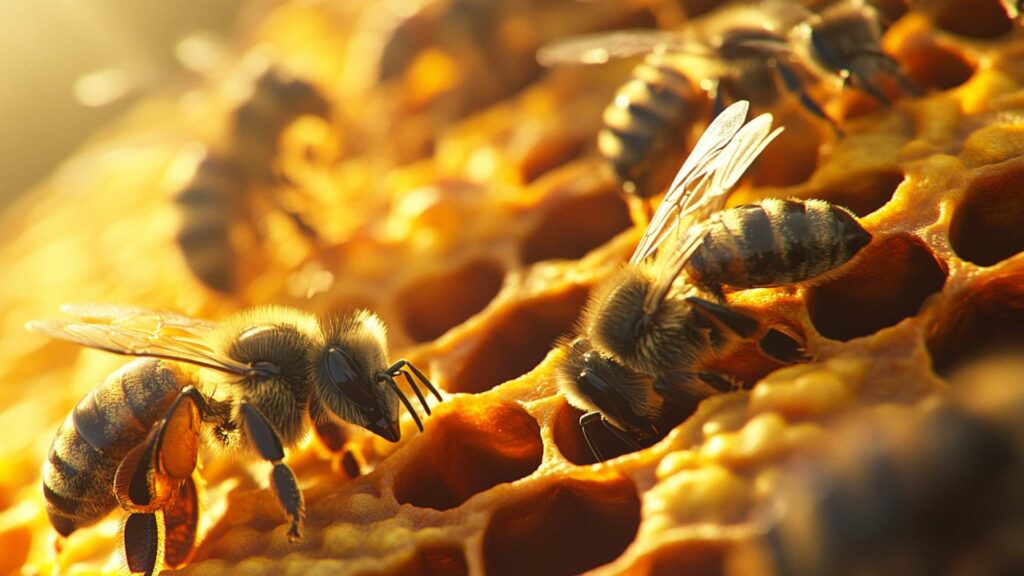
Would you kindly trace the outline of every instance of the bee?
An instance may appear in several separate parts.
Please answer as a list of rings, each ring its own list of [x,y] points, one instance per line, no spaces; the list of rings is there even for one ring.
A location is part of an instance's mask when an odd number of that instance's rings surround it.
[[[738,387],[730,377],[706,368],[707,361],[745,341],[756,342],[763,355],[785,364],[808,359],[798,338],[787,328],[770,326],[727,305],[722,286],[745,288],[810,282],[834,273],[853,258],[872,238],[849,212],[821,201],[771,200],[721,211],[729,191],[761,152],[782,130],[771,130],[772,115],[763,114],[744,125],[750,103],[738,101],[713,120],[681,168],[627,265],[601,283],[595,290],[582,317],[580,338],[562,346],[564,354],[556,370],[561,390],[571,404],[585,412],[579,424],[595,456],[602,461],[607,453],[593,438],[596,434],[607,436],[598,424],[633,451],[663,435],[669,419],[690,413],[701,398]]]
[[[957,573],[1005,574],[1020,573],[1020,492],[1020,452],[1024,431],[1019,424],[1024,397],[1019,368],[1014,378],[993,380],[968,389],[971,396],[988,396],[984,403],[942,400],[922,414],[901,414],[899,418],[880,418],[878,414],[860,414],[831,434],[831,440],[815,452],[805,455],[792,464],[778,493],[756,516],[762,530],[761,543],[774,570],[759,569],[752,573],[797,576],[819,574],[945,574]]]
[[[421,371],[405,360],[389,363],[383,322],[368,310],[337,317],[319,317],[294,309],[270,306],[241,311],[218,324],[168,312],[116,305],[70,305],[62,308],[79,320],[31,321],[26,328],[55,338],[115,353],[141,357],[115,372],[82,399],[60,426],[41,474],[50,522],[62,537],[100,520],[117,505],[129,513],[122,542],[130,571],[152,573],[162,565],[175,567],[187,561],[195,544],[198,507],[194,475],[200,444],[272,463],[271,486],[289,522],[288,535],[292,540],[301,538],[305,503],[292,470],[283,462],[285,451],[303,438],[314,424],[347,423],[359,425],[393,443],[400,439],[399,402],[408,410],[420,431],[423,423],[395,379],[403,377],[429,416],[430,408],[420,386],[425,386],[440,402],[441,396]]]
[[[538,51],[538,61],[545,66],[574,63],[599,64],[609,60],[644,55],[643,61],[634,68],[631,78],[619,90],[603,114],[604,128],[598,133],[598,149],[629,194],[645,199],[662,192],[672,173],[658,169],[676,165],[681,154],[680,137],[702,113],[693,104],[696,83],[719,112],[727,99],[746,99],[759,108],[773,107],[780,97],[779,84],[797,97],[804,108],[840,132],[839,128],[805,89],[809,81],[831,76],[888,104],[888,99],[873,80],[882,71],[894,75],[909,91],[913,85],[900,71],[898,64],[880,48],[879,12],[859,0],[839,0],[817,14],[794,2],[781,0],[757,2],[732,2],[693,20],[683,30],[636,30],[578,36],[548,46]]]
[[[330,114],[330,103],[315,85],[266,60],[254,59],[256,71],[243,82],[241,99],[231,112],[232,120],[225,149],[219,152],[201,150],[194,160],[191,176],[173,200],[181,212],[183,223],[177,235],[177,242],[191,271],[207,287],[225,294],[235,292],[237,249],[232,240],[232,227],[239,220],[250,225],[256,224],[256,195],[268,207],[288,216],[302,235],[315,240],[317,236],[315,229],[305,221],[301,214],[283,201],[281,192],[289,183],[276,166],[280,136],[289,125],[300,117],[309,115],[325,118]]]

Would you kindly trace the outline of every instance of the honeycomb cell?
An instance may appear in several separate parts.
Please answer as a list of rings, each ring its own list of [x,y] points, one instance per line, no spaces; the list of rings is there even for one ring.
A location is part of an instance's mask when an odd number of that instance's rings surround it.
[[[992,265],[1024,250],[1024,204],[1021,192],[1024,188],[1024,166],[1017,166],[1016,169],[992,171],[974,180],[969,186],[962,201],[955,211],[950,224],[950,242],[957,255],[963,259],[984,266]]]
[[[474,260],[449,272],[422,279],[404,288],[395,301],[400,305],[405,327],[410,337],[420,343],[435,339],[481,310],[497,295],[503,283],[504,271],[500,265],[490,260]]]
[[[986,354],[1012,348],[1019,349],[1024,343],[1024,275],[1018,274],[997,278],[972,291],[940,317],[931,331],[927,344],[935,371],[942,376],[948,376],[965,363]]]
[[[822,141],[822,134],[806,117],[792,114],[781,114],[777,123],[786,129],[763,152],[751,170],[751,181],[758,186],[790,186],[805,182],[816,170],[819,158],[819,151]]]
[[[964,84],[974,73],[974,66],[961,55],[950,48],[931,41],[906,45],[900,52],[899,59],[903,68],[916,86],[924,90],[948,90]]]
[[[543,448],[539,424],[525,411],[515,404],[496,404],[478,405],[462,404],[457,411],[441,412],[435,415],[428,430],[429,444],[415,455],[396,475],[394,493],[398,502],[411,504],[418,507],[445,510],[457,507],[473,496],[502,483],[515,481],[531,474],[541,463]]]
[[[494,576],[532,574],[564,575],[581,573],[607,563],[618,557],[635,538],[640,520],[640,501],[632,480],[616,475],[600,481],[564,480],[523,501],[514,502],[496,511],[484,534],[484,561],[486,573]]]
[[[550,350],[557,339],[571,331],[573,324],[586,300],[588,290],[576,287],[561,293],[522,303],[505,311],[491,322],[479,336],[476,346],[460,367],[446,387],[451,392],[480,393],[526,373],[538,364]]]
[[[725,573],[725,565],[726,547],[720,542],[701,540],[695,540],[691,542],[682,543],[663,548],[658,554],[648,556],[639,561],[633,570],[638,574],[642,574],[646,576],[670,576],[684,573],[688,576],[716,576]]]
[[[832,203],[847,208],[861,218],[879,209],[891,199],[896,189],[904,181],[904,174],[898,168],[882,168],[880,169],[851,174],[845,174],[841,181],[832,182],[811,193],[813,197],[826,200]]]
[[[405,566],[396,572],[396,576],[466,576],[469,572],[465,554],[461,547],[453,546],[436,546],[418,549],[413,559]]]
[[[565,402],[556,412],[552,425],[553,439],[560,453],[570,462],[577,465],[587,465],[595,463],[596,459],[588,446],[579,426],[579,419],[584,413]]]
[[[524,151],[518,161],[519,172],[524,183],[531,183],[546,173],[578,157],[585,147],[585,142],[577,137],[549,135],[535,142]]]
[[[947,0],[935,3],[942,7],[935,16],[935,23],[939,28],[958,35],[974,38],[994,38],[1005,35],[1012,30],[1013,24],[998,0]]]
[[[589,194],[567,199],[550,209],[525,238],[520,248],[520,260],[524,265],[551,259],[578,259],[632,225],[627,206],[620,196],[610,188],[599,193]]]
[[[839,277],[812,288],[808,291],[807,304],[811,321],[820,334],[831,339],[845,341],[868,335],[916,314],[927,297],[942,290],[948,272],[946,266],[936,258],[920,239],[908,234],[900,234],[878,241],[867,247],[851,269]]]

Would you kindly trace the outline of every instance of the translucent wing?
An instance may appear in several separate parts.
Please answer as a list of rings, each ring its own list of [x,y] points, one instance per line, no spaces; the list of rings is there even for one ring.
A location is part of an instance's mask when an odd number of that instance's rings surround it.
[[[658,51],[709,54],[708,48],[686,40],[680,32],[650,29],[638,29],[599,33],[577,36],[542,47],[537,54],[537,61],[542,65],[548,67],[563,64],[602,64],[611,60],[631,57]]]
[[[652,312],[664,298],[673,282],[697,249],[705,233],[704,222],[712,215],[722,209],[729,193],[749,167],[771,141],[781,132],[782,128],[771,129],[772,118],[771,114],[763,114],[734,131],[732,123],[736,118],[742,123],[748,107],[742,106],[737,117],[735,112],[727,118],[727,124],[720,134],[731,134],[727,139],[715,138],[711,149],[702,149],[702,158],[694,162],[689,172],[670,190],[655,216],[664,211],[672,218],[651,250],[656,250],[665,238],[673,238],[669,251],[660,257],[658,277],[645,302],[645,309]],[[735,104],[722,114],[735,108]]]
[[[698,185],[714,166],[714,162],[722,151],[740,130],[746,117],[749,107],[748,101],[740,100],[725,109],[712,121],[694,147],[675,177],[632,256],[630,262],[638,263],[650,257],[658,248],[678,227],[686,214],[690,212],[693,204],[701,197]]]
[[[119,354],[162,358],[191,363],[204,367],[245,376],[265,374],[267,366],[252,366],[239,362],[219,353],[208,344],[208,337],[215,327],[213,323],[173,313],[119,305],[97,304],[64,305],[61,310],[80,317],[77,321],[54,320],[32,321],[25,325],[28,330],[46,334],[51,337]]]

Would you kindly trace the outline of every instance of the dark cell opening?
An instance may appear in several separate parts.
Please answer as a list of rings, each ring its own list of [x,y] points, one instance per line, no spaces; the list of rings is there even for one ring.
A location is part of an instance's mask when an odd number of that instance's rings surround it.
[[[430,341],[442,335],[453,327],[460,324],[487,306],[500,290],[504,277],[504,269],[496,263],[488,260],[477,260],[468,263],[457,269],[446,273],[424,278],[403,289],[397,298],[408,335],[418,342]]]
[[[430,444],[415,455],[398,473],[393,491],[398,502],[411,504],[418,507],[445,510],[457,507],[473,496],[501,483],[510,482],[526,477],[538,468],[542,459],[543,447],[538,423],[523,409],[513,404],[491,404],[484,406],[463,405],[458,411],[445,411],[435,414],[425,435]]]
[[[614,477],[603,481],[565,480],[523,501],[514,503],[496,512],[484,535],[484,560],[486,573],[493,576],[533,574],[560,575],[578,574],[610,562],[620,555],[635,538],[640,520],[640,501],[633,483],[625,477]]]
[[[941,290],[947,277],[947,269],[921,240],[911,235],[901,234],[877,241],[868,246],[845,273],[836,278],[810,289],[806,298],[811,321],[820,334],[828,338],[845,341],[868,335],[916,314],[927,297]]]
[[[480,338],[477,345],[453,377],[448,387],[449,391],[477,393],[486,391],[502,383],[527,373],[543,359],[558,338],[569,333],[586,300],[587,292],[586,288],[575,288],[562,293],[523,303],[494,318]]]
[[[978,178],[970,184],[961,203],[954,212],[950,226],[950,242],[957,255],[966,260],[982,266],[992,265],[1024,250],[1024,168],[1019,167],[1015,169],[994,171]]]
[[[524,264],[553,259],[577,259],[607,242],[617,234],[629,228],[632,224],[627,206],[619,194],[609,191],[584,195],[567,199],[549,210],[526,237],[520,249],[520,259]]]

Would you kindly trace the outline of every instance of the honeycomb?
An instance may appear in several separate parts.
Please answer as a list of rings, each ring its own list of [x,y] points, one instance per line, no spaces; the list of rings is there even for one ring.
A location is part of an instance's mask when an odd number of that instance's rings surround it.
[[[284,215],[267,210],[254,225],[238,222],[240,275],[236,292],[217,294],[192,275],[174,239],[181,222],[172,200],[203,151],[225,146],[232,102],[227,79],[155,94],[67,160],[48,180],[3,213],[5,282],[0,283],[0,419],[11,430],[0,450],[0,572],[26,574],[105,574],[119,572],[119,513],[58,543],[46,517],[39,473],[55,429],[81,396],[124,362],[124,358],[45,339],[22,328],[29,319],[53,317],[63,302],[113,302],[163,308],[211,319],[268,301],[326,314],[365,306],[386,322],[392,353],[421,367],[446,394],[420,435],[407,415],[398,445],[349,427],[328,444],[312,436],[287,456],[307,499],[306,535],[298,543],[287,540],[285,519],[266,486],[264,465],[202,454],[203,504],[199,547],[181,574],[761,574],[786,572],[765,536],[764,517],[803,456],[814,467],[830,461],[813,455],[848,437],[846,426],[899,429],[942,404],[997,405],[1000,423],[1020,416],[1020,370],[1007,380],[1015,401],[997,402],[1003,392],[960,386],[954,375],[993,350],[1019,348],[1024,339],[1024,201],[1024,40],[995,0],[936,2],[918,13],[892,1],[884,45],[925,93],[885,107],[856,92],[817,87],[815,94],[846,131],[840,138],[786,99],[775,113],[787,132],[770,146],[730,204],[772,197],[819,198],[849,207],[875,238],[848,272],[817,286],[747,290],[728,295],[735,306],[801,327],[814,361],[784,368],[752,358],[750,351],[719,360],[747,384],[744,390],[707,399],[686,421],[653,447],[595,464],[577,425],[579,414],[555,388],[553,343],[570,334],[591,289],[629,257],[644,228],[593,150],[602,110],[628,73],[628,64],[541,70],[532,59],[537,48],[557,38],[598,30],[678,24],[682,13],[707,10],[714,2],[676,4],[437,0],[411,8],[398,2],[297,2],[265,7],[233,47],[238,67],[252,52],[268,53],[315,84],[333,104],[331,117],[301,117],[280,134],[278,163],[318,239],[312,242]],[[996,504],[990,545],[964,546],[966,567],[994,567],[1009,553],[1020,563],[1020,508]],[[941,507],[972,509],[978,495],[966,491]],[[1020,424],[1011,433],[1019,464],[1009,472],[1020,486]],[[914,459],[912,448],[893,457]]]

